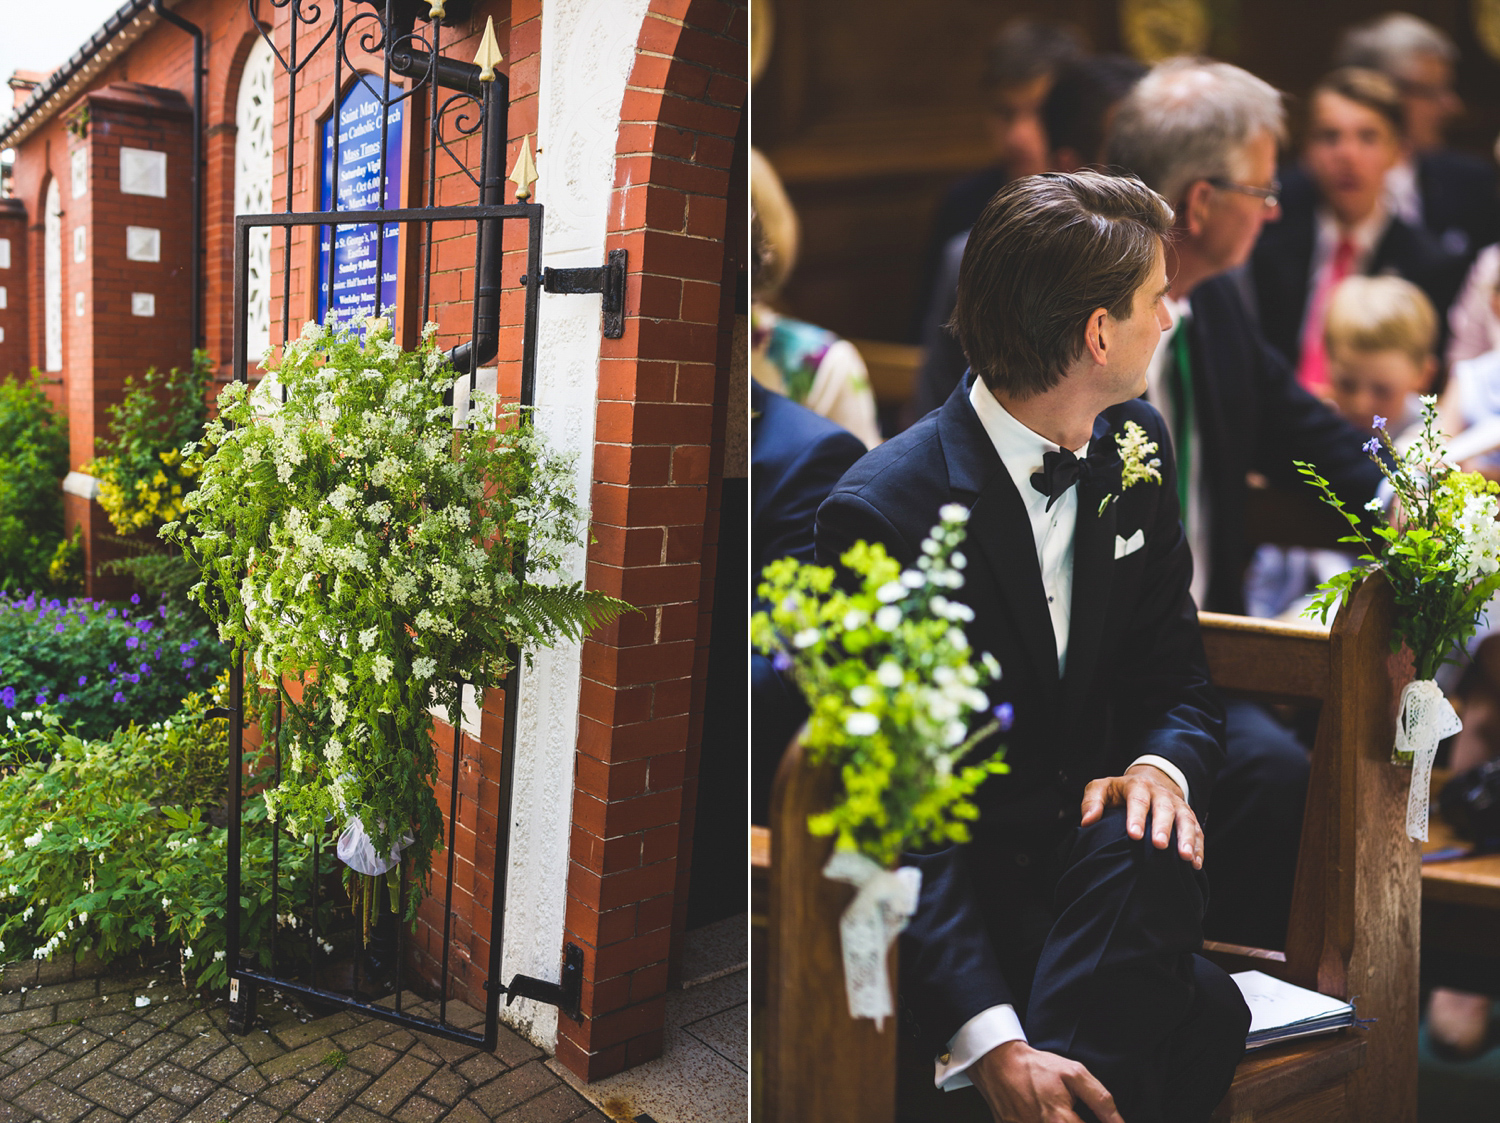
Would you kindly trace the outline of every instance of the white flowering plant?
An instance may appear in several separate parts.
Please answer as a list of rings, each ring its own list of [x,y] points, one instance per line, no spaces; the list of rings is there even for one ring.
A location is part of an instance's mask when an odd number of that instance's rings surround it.
[[[767,566],[757,593],[770,607],[751,618],[752,643],[796,682],[811,710],[801,741],[812,763],[830,763],[839,770],[843,791],[831,808],[810,818],[809,828],[814,835],[835,836],[837,849],[857,851],[883,866],[895,865],[903,850],[934,843],[968,841],[968,826],[979,812],[970,797],[989,776],[1008,771],[1003,748],[977,760],[968,759],[981,742],[1010,726],[1011,706],[993,706],[982,685],[1000,679],[1002,669],[991,654],[975,654],[962,627],[974,617],[971,609],[951,595],[963,585],[966,508],[950,503],[944,507],[913,568],[904,569],[879,543],[856,542],[840,559],[860,585],[849,592],[835,586],[836,570],[783,558]],[[974,729],[974,718],[988,714],[991,719]]]
[[[1347,520],[1353,532],[1340,541],[1365,547],[1358,565],[1326,581],[1306,613],[1325,620],[1365,575],[1382,570],[1391,584],[1397,609],[1394,626],[1393,651],[1404,642],[1413,654],[1417,680],[1429,680],[1458,647],[1474,634],[1481,610],[1500,587],[1500,485],[1474,472],[1460,472],[1448,461],[1433,396],[1423,396],[1421,431],[1406,448],[1398,448],[1381,417],[1374,418],[1375,435],[1364,445],[1392,488],[1401,516],[1394,526],[1379,499],[1367,504],[1371,526],[1346,509],[1329,484],[1309,463],[1297,462],[1297,468]]]
[[[1159,450],[1157,443],[1149,440],[1143,427],[1133,421],[1125,421],[1122,433],[1116,435],[1116,442],[1122,462],[1121,483],[1122,492],[1139,483],[1161,483]],[[1116,496],[1112,493],[1105,496],[1099,505],[1098,512],[1101,516]]]
[[[437,776],[429,707],[442,707],[457,726],[464,683],[480,692],[501,685],[514,653],[577,638],[630,606],[559,576],[565,555],[586,541],[586,513],[574,497],[572,460],[549,450],[528,414],[491,396],[475,395],[468,427],[454,430],[454,371],[434,341],[436,325],[428,325],[415,352],[402,351],[385,319],[371,317],[361,333],[312,323],[261,364],[271,374],[254,389],[236,382],[226,387],[202,441],[184,450],[199,469],[182,519],[161,529],[202,571],[194,591],[226,641],[241,645],[248,670],[284,701],[281,783],[263,793],[268,815],[304,841],[331,821],[338,832],[358,820],[381,856],[400,850],[408,872],[424,881],[443,836],[442,814],[432,792]],[[409,894],[409,920],[422,895]]]

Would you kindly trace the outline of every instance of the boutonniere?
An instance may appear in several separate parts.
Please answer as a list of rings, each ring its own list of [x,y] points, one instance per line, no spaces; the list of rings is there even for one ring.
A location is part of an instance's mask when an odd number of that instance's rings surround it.
[[[1125,421],[1123,432],[1115,435],[1122,463],[1121,483],[1122,491],[1140,482],[1161,482],[1160,466],[1161,462],[1155,455],[1158,451],[1157,443],[1148,439],[1145,430],[1135,421]],[[1102,516],[1108,506],[1117,496],[1113,493],[1105,496],[1098,507],[1098,514]]]

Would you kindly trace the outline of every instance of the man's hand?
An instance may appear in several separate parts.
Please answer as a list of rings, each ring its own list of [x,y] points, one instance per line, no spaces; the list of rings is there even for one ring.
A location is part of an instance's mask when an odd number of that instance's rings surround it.
[[[1124,776],[1095,779],[1087,785],[1081,806],[1081,824],[1087,826],[1100,819],[1107,807],[1123,805],[1126,809],[1127,832],[1133,840],[1144,837],[1146,817],[1149,811],[1153,826],[1153,843],[1159,850],[1168,848],[1172,825],[1176,825],[1179,855],[1201,870],[1203,862],[1203,834],[1195,815],[1175,782],[1162,771],[1149,764],[1136,764],[1127,769]]]
[[[1074,1102],[1080,1101],[1093,1112],[1099,1123],[1124,1123],[1107,1089],[1081,1064],[1058,1055],[1036,1050],[1020,1039],[1007,1042],[985,1054],[967,1070],[967,1074],[980,1092],[998,1123],[1081,1123],[1080,1117],[1073,1111]]]

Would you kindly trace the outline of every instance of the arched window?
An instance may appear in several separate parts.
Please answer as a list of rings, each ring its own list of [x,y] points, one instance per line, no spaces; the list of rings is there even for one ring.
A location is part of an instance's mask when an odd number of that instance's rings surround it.
[[[272,135],[274,56],[264,38],[257,36],[246,60],[238,92],[234,197],[236,214],[267,213],[272,209],[270,194],[273,169]],[[250,363],[257,362],[271,341],[269,320],[271,269],[270,259],[271,229],[263,226],[251,231],[248,249],[247,294],[247,352]]]
[[[61,199],[58,179],[53,177],[48,188],[44,205],[44,320],[45,368],[49,373],[63,370],[62,261],[62,219]]]

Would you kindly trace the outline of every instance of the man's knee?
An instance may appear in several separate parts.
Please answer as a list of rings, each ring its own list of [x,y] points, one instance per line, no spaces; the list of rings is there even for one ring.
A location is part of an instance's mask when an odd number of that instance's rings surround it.
[[[1152,841],[1152,822],[1148,813],[1142,837],[1136,840],[1129,835],[1124,807],[1111,807],[1094,823],[1077,829],[1059,889],[1065,892],[1065,885],[1085,889],[1097,898],[1101,891],[1117,890],[1125,898],[1151,902],[1151,908],[1173,910],[1182,920],[1195,923],[1201,919],[1205,900],[1203,875],[1179,855],[1175,825],[1163,850]]]

